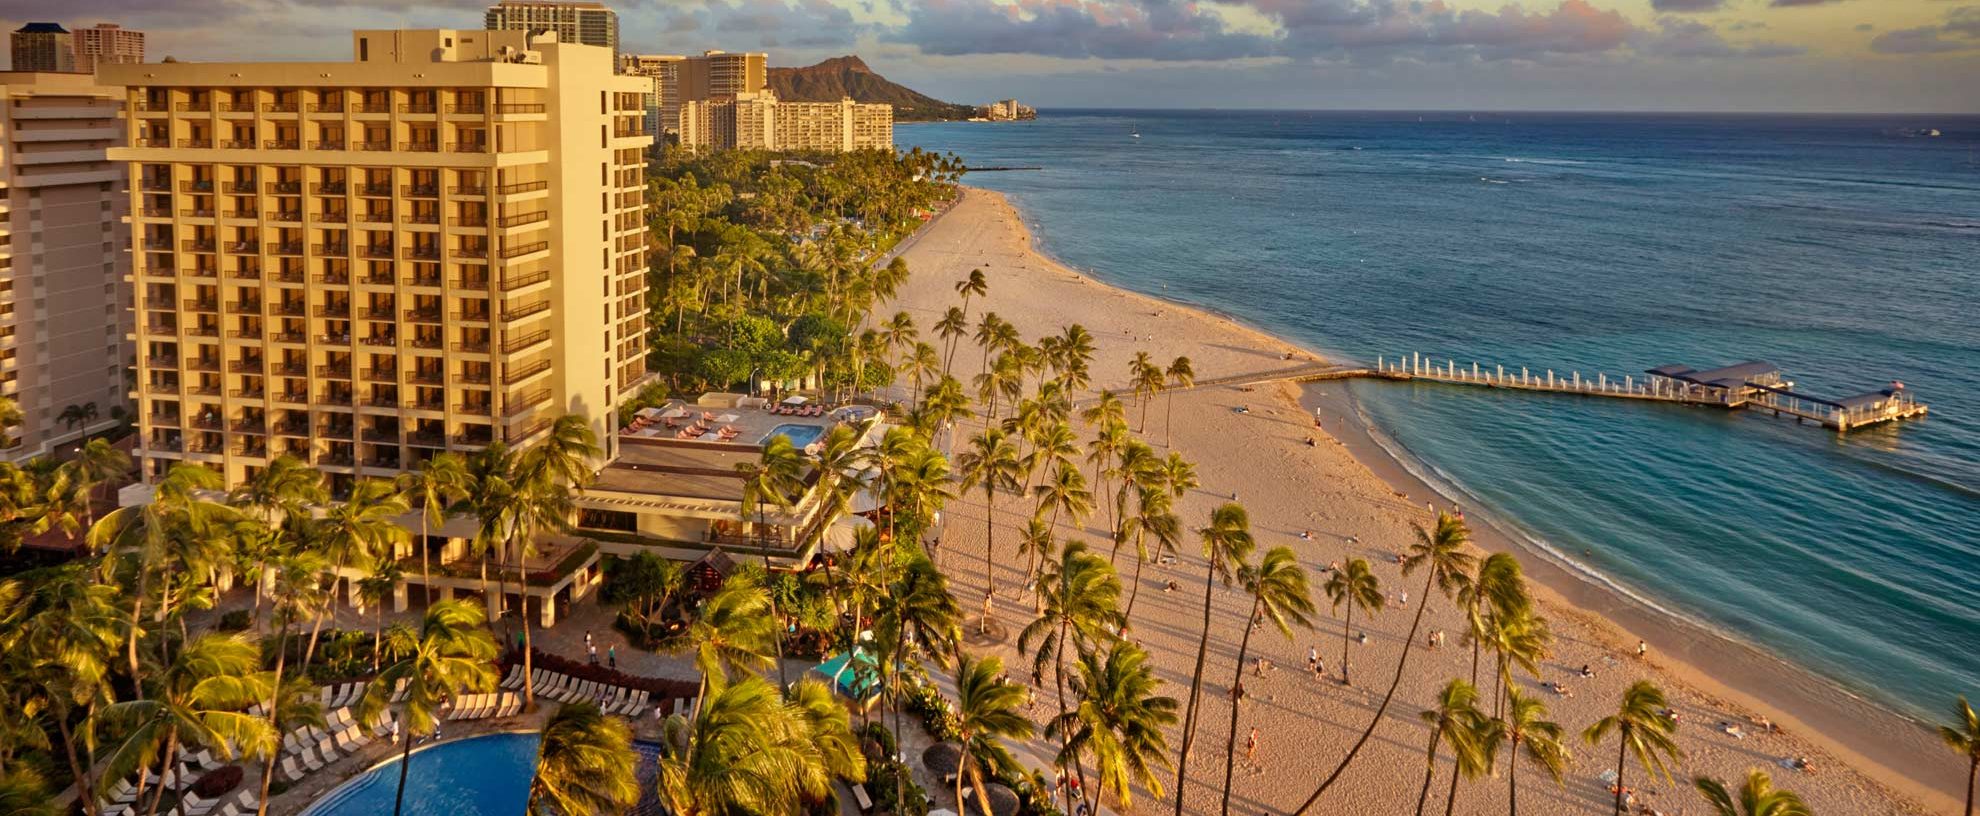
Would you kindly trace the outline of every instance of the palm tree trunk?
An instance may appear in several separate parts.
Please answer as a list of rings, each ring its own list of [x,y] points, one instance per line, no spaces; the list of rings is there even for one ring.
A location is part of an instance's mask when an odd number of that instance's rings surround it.
[[[1441,733],[1441,725],[1433,726],[1426,762],[1426,772],[1424,782],[1420,790],[1419,797],[1415,810],[1416,816],[1422,816],[1427,799],[1427,794],[1433,780],[1435,768],[1436,750]]]
[[[986,601],[994,595],[994,585],[992,575],[992,556],[994,549],[994,490],[991,482],[986,478],[985,484],[986,518],[986,546],[983,559],[983,573],[986,591]],[[986,633],[989,620],[989,609],[987,603],[982,617],[979,621],[979,635]]]
[[[1462,775],[1456,763],[1456,758],[1454,755],[1454,766],[1450,783],[1447,794],[1446,808],[1446,812],[1445,816],[1452,816],[1454,809],[1455,796],[1459,781]]]
[[[1623,782],[1624,765],[1626,758],[1626,751],[1629,741],[1630,726],[1626,723],[1621,726],[1618,752],[1617,773],[1617,778],[1614,797],[1614,816],[1623,816],[1624,811],[1623,796],[1624,787]]]
[[[1172,442],[1172,427],[1173,405],[1174,395],[1172,391],[1165,400],[1165,447],[1173,447]]]
[[[1066,715],[1064,669],[1064,656],[1068,643],[1070,619],[1062,617],[1060,637],[1055,649],[1055,681],[1057,686],[1059,721],[1064,722]],[[1069,729],[1061,729],[1061,774],[1065,773],[1063,758],[1068,754],[1069,738]],[[1066,790],[1066,813],[1073,813],[1072,794],[1072,785],[1067,785]],[[1079,770],[1079,763],[1076,754],[1074,758],[1075,770]]]
[[[1214,561],[1206,567],[1202,630],[1194,668],[1176,769],[1177,776],[1174,814],[1178,816],[1182,813],[1187,774],[1187,761],[1192,742],[1207,651],[1211,613],[1212,593],[1215,581],[1216,565]]]
[[[426,604],[430,607],[433,602],[433,589],[431,583],[431,577],[427,544],[430,532],[428,523],[424,512],[422,512],[420,545],[421,569]]]
[[[414,738],[409,728],[400,729],[403,742],[400,766],[400,773],[395,801],[394,816],[401,816],[403,809],[404,794],[409,768],[411,750]]]
[[[1510,744],[1510,755],[1508,761],[1509,807],[1508,816],[1517,816],[1517,790],[1516,771],[1520,739],[1514,738]]]
[[[286,662],[286,646],[288,638],[288,627],[285,619],[278,635],[278,657],[273,678],[274,698],[269,701],[268,712],[269,723],[278,740],[282,737],[279,715],[281,699],[281,688]],[[267,816],[268,803],[272,782],[274,778],[277,759],[281,752],[279,748],[270,752],[264,764],[257,808],[257,816]]]
[[[780,694],[787,690],[788,684],[784,662],[784,632],[785,626],[778,612],[775,593],[771,591],[769,595],[774,631],[774,635]],[[759,505],[758,511],[759,521],[759,549],[766,578],[769,574],[770,566],[768,555],[769,545],[767,533],[767,520],[766,511]]]
[[[138,653],[139,630],[142,609],[148,582],[148,572],[141,562],[135,567],[138,572],[137,586],[132,598],[132,607],[128,623],[127,654],[128,666],[136,700],[144,700],[144,696]]]
[[[1976,754],[1970,763],[1965,809],[1965,816],[1973,816],[1975,799],[1975,785],[1976,775],[1980,773],[1980,754]]]
[[[536,704],[534,696],[533,677],[533,650],[532,629],[528,614],[526,577],[523,571],[521,555],[518,551],[515,570],[519,597],[519,616],[522,622],[523,641],[524,685],[524,710],[533,710]]]
[[[54,717],[65,751],[66,756],[84,813],[88,816],[96,816],[101,811],[93,790],[92,779],[88,769],[81,764],[68,723],[67,712],[61,712],[59,716]]]
[[[1343,653],[1341,661],[1342,685],[1351,685],[1348,656],[1351,631],[1352,612],[1354,607],[1354,602],[1350,597],[1345,615],[1343,631]]]
[[[160,806],[167,787],[163,782],[164,775],[171,772],[173,766],[176,762],[178,750],[178,741],[175,727],[168,731],[166,747],[161,767],[160,782],[156,787],[146,812],[147,816],[155,816]],[[184,782],[175,778],[174,782]]]
[[[954,789],[954,794],[957,811],[960,814],[967,810],[962,791],[962,783],[969,760],[967,741],[962,741],[962,761],[955,774]]]
[[[1399,686],[1407,665],[1423,615],[1429,605],[1436,569],[1426,570],[1425,586],[1408,635],[1405,640],[1405,648],[1399,660],[1394,678],[1388,690],[1370,723],[1344,758],[1293,815],[1300,816],[1308,811],[1317,800],[1337,779],[1371,737],[1374,731],[1379,725]]]
[[[1143,566],[1147,559],[1138,557],[1136,562],[1129,602],[1123,615],[1125,619],[1132,620],[1132,613],[1138,594]],[[1138,553],[1140,548],[1138,544]]]
[[[1229,816],[1229,809],[1235,754],[1235,735],[1238,724],[1240,700],[1234,696],[1228,727],[1226,767],[1220,811],[1221,816]],[[1254,605],[1246,623],[1237,656],[1237,665],[1234,676],[1233,690],[1240,684],[1250,636],[1253,629],[1249,622],[1256,619],[1259,614],[1261,604],[1258,596],[1254,594]]]

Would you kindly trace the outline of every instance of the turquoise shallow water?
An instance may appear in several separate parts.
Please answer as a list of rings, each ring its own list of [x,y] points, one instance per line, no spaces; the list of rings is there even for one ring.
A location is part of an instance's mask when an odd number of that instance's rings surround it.
[[[1362,406],[1410,460],[1577,567],[1647,602],[1773,652],[1899,712],[1935,717],[1954,693],[1980,694],[1980,289],[1980,119],[1476,114],[1048,111],[1035,123],[900,126],[899,144],[957,153],[973,166],[1043,166],[1043,170],[972,174],[969,182],[1011,194],[1048,252],[1107,281],[1221,310],[1320,350],[1362,360],[1417,351],[1439,358],[1632,376],[1665,362],[1711,367],[1755,358],[1775,363],[1810,394],[1844,397],[1901,380],[1934,409],[1930,420],[1843,436],[1754,415],[1417,385],[1356,384]]]

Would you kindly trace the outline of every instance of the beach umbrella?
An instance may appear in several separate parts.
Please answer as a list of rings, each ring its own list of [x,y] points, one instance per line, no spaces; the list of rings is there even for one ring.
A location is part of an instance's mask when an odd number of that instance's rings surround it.
[[[954,743],[944,742],[933,745],[924,751],[922,758],[925,768],[937,778],[945,780],[951,778],[961,769],[961,748]]]
[[[985,784],[985,790],[992,812],[987,816],[1017,816],[1020,809],[1020,800],[1016,792],[1002,783],[991,782]],[[981,806],[973,794],[966,791],[972,812],[978,811]]]

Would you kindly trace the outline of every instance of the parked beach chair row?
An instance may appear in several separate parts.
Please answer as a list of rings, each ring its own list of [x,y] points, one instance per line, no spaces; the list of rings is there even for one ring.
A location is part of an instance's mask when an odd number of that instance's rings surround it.
[[[489,718],[507,718],[519,713],[523,704],[522,695],[511,692],[486,694],[467,694],[454,701],[453,707],[446,719],[451,720],[467,720]]]
[[[208,750],[188,757],[188,762],[168,772],[144,787],[146,798],[161,784],[171,790],[183,790],[179,812],[187,816],[205,816],[216,813],[226,816],[239,816],[244,813],[254,813],[258,808],[259,801],[252,790],[242,790],[233,798],[222,796],[204,800],[190,789],[204,774],[227,764],[213,757]],[[108,792],[108,802],[101,812],[106,816],[130,816],[143,810],[139,802],[139,786],[127,779],[121,779]]]
[[[637,717],[651,706],[649,692],[592,681],[580,680],[550,670],[538,669],[531,675],[537,695],[567,703],[586,701],[596,703],[604,713]],[[524,684],[523,668],[516,664],[502,683],[503,688],[520,689]]]
[[[365,728],[355,717],[349,708],[337,708],[325,717],[327,728],[304,726],[290,732],[283,737],[280,765],[283,780],[292,783],[346,755],[354,753],[377,739],[392,733],[392,716],[389,712],[374,728]]]

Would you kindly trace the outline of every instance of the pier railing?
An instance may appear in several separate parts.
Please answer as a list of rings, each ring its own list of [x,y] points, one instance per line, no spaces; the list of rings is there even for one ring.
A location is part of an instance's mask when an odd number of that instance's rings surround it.
[[[1712,388],[1659,377],[1611,376],[1602,371],[1589,378],[1578,371],[1560,373],[1544,368],[1539,374],[1524,366],[1512,371],[1505,365],[1484,366],[1474,361],[1467,368],[1461,367],[1453,360],[1436,361],[1416,353],[1395,362],[1380,356],[1375,367],[1376,375],[1389,379],[1421,379],[1457,384],[1524,390],[1662,401],[1733,408],[1743,404],[1743,397],[1729,389]]]

